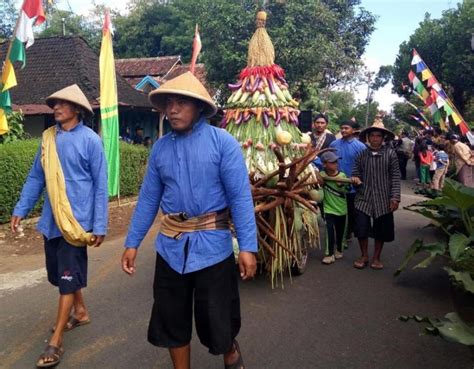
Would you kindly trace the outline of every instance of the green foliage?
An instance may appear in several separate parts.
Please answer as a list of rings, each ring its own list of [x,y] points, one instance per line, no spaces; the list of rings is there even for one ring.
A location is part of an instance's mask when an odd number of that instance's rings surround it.
[[[21,190],[28,174],[39,145],[40,139],[29,139],[31,140],[17,141],[0,145],[0,223],[8,222],[14,207],[20,195]],[[39,205],[34,209],[39,210]]]
[[[74,35],[83,37],[94,50],[98,52],[100,48],[101,36],[101,28],[103,21],[96,14],[103,14],[103,12],[99,13],[91,13],[91,16],[78,15],[70,11],[61,10],[54,8],[48,16],[47,24],[43,30],[38,36],[42,37],[63,36],[63,25],[64,27],[65,35],[68,36]]]
[[[463,344],[469,346],[474,346],[474,326],[470,325],[463,321],[461,317],[456,313],[452,312],[445,315],[445,317],[440,319],[436,318],[428,318],[420,317],[416,315],[412,316],[401,316],[397,319],[401,321],[406,322],[412,319],[418,323],[425,323],[429,324],[425,328],[425,333],[436,336],[438,335],[448,341]]]
[[[361,127],[364,127],[366,124],[367,106],[366,102],[362,104],[358,104],[352,111],[351,117],[354,117]],[[379,111],[379,107],[378,102],[374,101],[369,101],[369,112],[367,121],[367,125],[370,126],[374,122],[375,118]]]
[[[133,1],[128,15],[119,16],[115,19],[116,33],[115,51],[119,57],[139,57],[165,55],[181,55],[184,61],[188,61],[191,55],[192,38],[196,21],[199,20],[200,32],[203,47],[200,61],[206,63],[208,80],[212,86],[225,92],[220,98],[225,99],[228,92],[226,84],[235,80],[238,73],[246,64],[248,42],[255,29],[256,2],[251,0],[198,0],[148,1]],[[272,38],[276,51],[276,62],[286,69],[288,79],[293,89],[300,90],[304,84],[328,85],[332,86],[352,76],[360,64],[359,58],[364,51],[374,27],[375,17],[363,9],[358,7],[360,0],[343,1],[323,1],[296,0],[285,2],[272,2],[265,5],[268,15],[267,30]]]
[[[383,87],[389,82],[392,77],[393,70],[393,66],[389,65],[385,65],[387,66],[381,66],[375,78],[373,83],[371,85],[371,89],[376,91]]]
[[[474,112],[472,99],[474,95],[474,54],[471,49],[472,25],[472,19],[474,19],[474,2],[470,0],[463,0],[456,8],[445,11],[440,19],[431,19],[428,12],[423,21],[411,36],[409,40],[400,45],[393,72],[393,90],[401,96],[408,93],[402,89],[402,83],[409,86],[408,74],[412,58],[411,51],[415,48],[440,82],[458,109],[467,121],[474,121]]]
[[[0,18],[2,21],[0,24],[0,42],[8,39],[12,36],[13,30],[18,13],[16,9],[14,0],[2,0],[3,3],[0,8]]]
[[[426,252],[430,254],[427,258],[413,268],[427,267],[436,256],[442,255],[449,259],[452,267],[459,272],[466,272],[474,278],[474,265],[467,269],[463,267],[474,263],[474,225],[473,221],[474,211],[474,189],[465,186],[451,179],[447,179],[439,197],[409,206],[407,209],[420,214],[430,219],[433,225],[440,228],[446,235],[445,241],[439,241],[433,244],[424,244],[423,240],[416,239],[406,254],[404,260],[394,275],[400,274],[404,270],[415,255],[421,252]]]
[[[0,223],[8,222],[12,213],[14,207],[19,198],[23,186],[32,164],[40,143],[40,139],[30,139],[0,145],[0,180]],[[137,195],[144,176],[145,168],[149,152],[144,146],[132,145],[120,143],[121,177],[120,188],[122,196]],[[42,200],[38,202],[30,216],[38,215],[42,205]]]
[[[140,145],[132,145],[121,142],[120,145],[120,192],[121,196],[137,195],[144,177],[145,170],[149,153],[148,149]]]
[[[7,114],[7,119],[9,130],[6,134],[0,136],[0,144],[4,144],[28,138],[28,135],[24,131],[24,125],[23,127],[24,117],[21,112],[12,112]]]

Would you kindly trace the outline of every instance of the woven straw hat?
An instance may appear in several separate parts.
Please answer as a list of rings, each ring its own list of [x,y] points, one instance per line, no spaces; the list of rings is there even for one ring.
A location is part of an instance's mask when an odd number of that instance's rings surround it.
[[[152,105],[156,107],[158,111],[163,112],[165,111],[166,97],[171,94],[186,96],[193,98],[205,103],[203,114],[208,118],[213,116],[217,111],[217,107],[206,89],[198,79],[189,71],[166,82],[158,88],[149,93],[149,100]]]
[[[393,140],[395,137],[394,133],[384,127],[384,125],[380,117],[376,116],[374,122],[371,127],[366,128],[360,132],[359,138],[362,142],[366,141],[369,134],[373,131],[381,131],[385,137],[386,140]]]
[[[84,94],[77,84],[73,84],[58,91],[46,98],[46,104],[51,108],[53,108],[56,100],[63,100],[74,104],[84,109],[84,112],[89,116],[87,117],[92,117],[94,114],[93,110],[89,102]]]

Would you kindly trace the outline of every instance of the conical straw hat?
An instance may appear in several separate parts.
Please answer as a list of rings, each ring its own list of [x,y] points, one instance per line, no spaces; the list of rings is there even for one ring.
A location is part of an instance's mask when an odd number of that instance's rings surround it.
[[[70,102],[79,106],[85,109],[85,111],[90,117],[94,115],[93,110],[85,95],[84,94],[77,84],[73,84],[58,91],[46,98],[46,104],[51,108],[53,108],[56,100],[62,100]]]
[[[189,71],[166,82],[158,88],[149,93],[149,100],[152,105],[156,107],[158,111],[163,112],[165,111],[166,97],[171,94],[180,95],[194,98],[205,103],[205,106],[203,114],[208,118],[213,116],[217,112],[217,108],[211,97],[202,83]]]
[[[359,137],[360,141],[365,142],[370,132],[377,130],[382,132],[386,139],[389,140],[393,140],[395,136],[394,133],[384,127],[384,125],[380,117],[376,115],[374,122],[371,127],[366,128],[360,132],[360,133]]]

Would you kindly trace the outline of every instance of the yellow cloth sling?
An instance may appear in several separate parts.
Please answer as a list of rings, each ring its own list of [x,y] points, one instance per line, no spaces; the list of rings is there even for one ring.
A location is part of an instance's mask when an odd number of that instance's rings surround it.
[[[67,196],[64,176],[56,148],[56,127],[54,126],[44,131],[42,137],[42,147],[41,162],[45,175],[46,187],[54,218],[58,227],[64,238],[67,242],[75,246],[86,246],[94,243],[95,239],[92,233],[87,233],[75,218]]]

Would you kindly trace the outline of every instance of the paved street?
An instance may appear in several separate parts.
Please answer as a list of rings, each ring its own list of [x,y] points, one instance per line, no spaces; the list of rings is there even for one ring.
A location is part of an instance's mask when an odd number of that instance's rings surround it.
[[[330,267],[321,265],[321,250],[313,250],[307,272],[302,276],[284,280],[284,288],[271,289],[268,279],[264,275],[251,282],[241,284],[243,327],[239,337],[247,367],[253,369],[310,369],[314,368],[337,369],[420,369],[472,369],[474,365],[474,351],[466,346],[445,342],[441,338],[422,335],[422,325],[413,322],[403,323],[396,319],[401,314],[417,314],[423,316],[441,316],[452,310],[447,277],[438,265],[424,270],[409,270],[396,279],[393,275],[410,243],[417,237],[431,234],[430,230],[422,229],[427,223],[423,218],[401,209],[396,215],[397,241],[386,246],[383,257],[386,267],[383,271],[355,270],[351,264],[358,254],[357,245],[353,244],[345,254],[345,258]],[[120,271],[119,261],[122,250],[122,239],[106,242],[100,250],[90,250],[90,276],[86,297],[90,310],[92,323],[65,334],[65,355],[59,368],[68,369],[90,368],[131,369],[172,368],[167,352],[153,347],[146,342],[146,332],[152,301],[152,283],[154,262],[153,237],[151,233],[140,249],[138,271],[136,277],[130,278]],[[54,321],[57,293],[41,274],[42,256],[24,267],[20,279],[35,285],[8,291],[0,291],[0,368],[32,368],[48,338],[48,333]],[[194,336],[192,345],[193,369],[222,368],[222,358],[210,356]],[[420,200],[404,184],[403,205]],[[33,279],[40,272],[39,282],[35,284]]]

